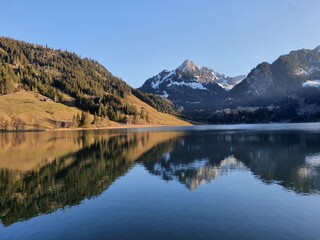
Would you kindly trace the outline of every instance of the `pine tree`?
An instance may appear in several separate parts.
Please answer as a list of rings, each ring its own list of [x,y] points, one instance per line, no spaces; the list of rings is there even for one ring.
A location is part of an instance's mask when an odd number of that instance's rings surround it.
[[[74,115],[73,118],[73,124],[74,128],[78,128],[79,127],[79,123],[76,115]]]
[[[89,125],[89,120],[90,122],[89,118],[89,114],[88,110],[87,112],[82,111],[81,115],[80,126],[80,127],[87,128]]]
[[[79,113],[77,113],[77,115],[73,117],[74,128],[75,127],[76,128],[80,127],[81,122],[81,118]]]
[[[96,112],[95,111],[94,118],[94,123],[93,121],[94,125],[96,125],[100,123],[100,120]]]
[[[146,114],[146,120],[149,124],[150,123],[150,119],[148,111]]]
[[[140,118],[143,119],[145,118],[145,111],[144,107],[141,107],[140,114]]]

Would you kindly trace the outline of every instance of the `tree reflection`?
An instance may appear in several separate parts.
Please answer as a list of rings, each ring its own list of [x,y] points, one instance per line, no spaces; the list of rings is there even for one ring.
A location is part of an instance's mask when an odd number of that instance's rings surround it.
[[[28,164],[28,171],[17,170],[16,165],[10,165],[13,169],[3,168],[0,172],[0,217],[4,225],[9,225],[19,220],[23,220],[31,218],[40,214],[52,212],[57,209],[80,204],[83,199],[91,198],[100,194],[106,189],[120,176],[124,175],[128,170],[136,159],[156,144],[176,136],[176,133],[160,133],[152,137],[152,133],[122,134],[89,134],[87,132],[83,134],[76,133],[70,137],[66,138],[69,142],[65,142],[65,138],[57,138],[53,135],[44,142],[40,142],[38,146],[40,148],[52,145],[61,145],[61,141],[67,144],[81,146],[78,151],[68,153],[54,158],[38,169],[38,164],[31,164],[36,168],[31,170]],[[47,156],[48,160],[54,156]],[[16,161],[21,162],[22,158]],[[11,145],[6,148],[11,149]],[[41,150],[38,152],[43,154]]]

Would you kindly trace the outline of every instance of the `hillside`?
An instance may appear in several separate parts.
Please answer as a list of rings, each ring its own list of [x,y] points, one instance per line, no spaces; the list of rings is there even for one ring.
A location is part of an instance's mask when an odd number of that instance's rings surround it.
[[[0,97],[0,131],[5,129],[5,123],[7,120],[8,126],[8,130],[14,130],[15,119],[21,121],[16,130],[44,130],[62,128],[72,128],[76,127],[73,122],[76,115],[81,115],[81,110],[76,107],[72,107],[61,103],[56,103],[47,99],[46,97],[38,93],[34,92],[21,91],[19,92],[11,93]],[[98,123],[87,126],[88,127],[113,127],[120,126],[120,124],[116,122],[110,121],[102,117]],[[94,116],[89,113],[89,121],[94,122]]]
[[[139,109],[144,109],[145,115],[146,116],[145,118],[149,119],[149,123],[157,125],[178,126],[182,126],[193,125],[177,117],[167,113],[163,113],[158,111],[136,97],[132,95],[131,95],[124,98],[129,102],[130,102]],[[141,120],[142,119],[138,120],[141,121]]]
[[[15,93],[11,93],[0,97],[0,131],[5,129],[3,125],[6,120],[9,125],[9,130],[13,130],[13,125],[14,119],[18,119],[22,121],[23,126],[18,126],[19,130],[39,130],[63,128],[74,128],[74,117],[77,115],[81,115],[81,110],[76,107],[67,106],[61,103],[56,103],[52,101],[41,101],[46,98],[39,93],[22,91]],[[166,113],[159,112],[133,95],[131,95],[126,97],[124,101],[129,102],[139,111],[137,117],[131,116],[127,118],[128,124],[119,123],[111,121],[106,118],[99,118],[99,123],[94,123],[94,116],[90,114],[89,117],[89,121],[93,123],[88,126],[90,128],[131,127],[145,125],[154,125],[177,126],[192,125],[174,116]]]
[[[73,116],[77,115],[81,111],[74,107],[69,107],[64,105],[60,103],[50,102],[42,102],[43,96],[39,94],[22,91],[18,93],[11,93],[0,97],[0,117],[9,122],[9,123],[14,119],[19,119],[25,122],[24,130],[36,129],[34,130],[47,128],[48,129],[56,127],[58,123],[63,121],[68,122],[72,122]]]
[[[152,124],[146,111],[141,107],[142,101],[147,103],[149,109],[165,113],[176,114],[173,104],[157,95],[143,93],[132,88],[123,81],[113,75],[99,63],[91,59],[78,57],[75,53],[59,50],[54,50],[50,48],[2,37],[0,41],[0,103],[0,118],[11,122],[17,116],[26,123],[26,129],[31,129],[40,124],[42,128],[56,128],[60,124],[72,122],[73,117],[82,111],[88,111],[90,121],[99,117],[99,127],[123,124]],[[162,114],[153,116],[153,121],[163,125],[169,125],[167,121],[162,121]],[[139,104],[133,105],[126,97],[140,98]],[[38,98],[46,99],[50,102],[40,102]],[[139,119],[141,121],[128,121]],[[181,121],[180,124],[188,124]],[[34,96],[37,92],[38,97]]]

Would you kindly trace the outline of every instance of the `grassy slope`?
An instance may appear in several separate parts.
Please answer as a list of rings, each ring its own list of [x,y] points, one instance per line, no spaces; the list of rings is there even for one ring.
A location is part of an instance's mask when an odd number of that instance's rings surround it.
[[[176,126],[188,126],[193,124],[190,124],[190,123],[180,119],[172,115],[160,112],[150,106],[132,95],[128,96],[127,96],[125,100],[126,100],[130,103],[136,106],[139,113],[142,106],[149,115],[152,124],[157,125]]]
[[[73,116],[80,112],[80,110],[74,107],[68,107],[62,104],[51,102],[41,102],[40,99],[44,97],[42,95],[31,92],[22,91],[22,92],[13,93],[8,95],[0,96],[0,116],[2,116],[10,122],[13,118],[17,117],[26,122],[26,129],[34,129],[34,125],[38,122],[41,126],[41,128],[50,129],[54,128],[55,124],[55,121],[72,121]]]
[[[26,122],[26,130],[35,129],[35,124],[39,123],[42,129],[55,129],[55,121],[72,121],[73,116],[82,111],[75,107],[70,107],[63,104],[51,102],[43,102],[39,100],[44,98],[42,95],[31,92],[22,91],[16,93],[0,96],[0,115],[10,122],[13,118],[17,117]],[[138,124],[145,125],[155,125],[178,126],[185,126],[190,124],[171,115],[159,112],[134,96],[132,94],[125,99],[130,103],[136,105],[139,112],[142,106],[149,114],[151,122],[149,123],[143,120],[139,119]],[[104,120],[99,127],[114,127],[123,126],[123,125],[110,121]],[[131,124],[125,126],[130,127]]]

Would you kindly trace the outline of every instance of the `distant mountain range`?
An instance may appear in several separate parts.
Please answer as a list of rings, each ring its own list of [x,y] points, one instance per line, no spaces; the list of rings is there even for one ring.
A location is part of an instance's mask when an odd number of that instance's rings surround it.
[[[192,61],[188,60],[184,61],[177,69],[170,71],[164,70],[157,75],[147,80],[139,89],[144,92],[155,93],[173,101],[177,105],[189,109],[218,106],[231,100],[241,103],[247,103],[256,98],[278,98],[287,95],[291,95],[304,88],[316,88],[320,87],[320,46],[312,50],[305,49],[293,51],[286,55],[280,56],[276,61],[271,64],[264,62],[258,65],[247,75],[243,75],[231,77],[219,73],[209,68],[195,65]]]
[[[210,68],[197,66],[191,61],[187,60],[175,70],[170,71],[164,70],[157,75],[147,80],[139,89],[144,92],[158,94],[170,100],[176,105],[180,107],[194,116],[196,112],[204,115],[196,120],[211,119],[216,119],[215,115],[224,114],[239,115],[239,111],[249,112],[253,113],[260,108],[267,108],[264,112],[268,111],[270,116],[266,117],[267,121],[283,121],[315,120],[319,118],[320,114],[320,46],[312,50],[305,49],[292,51],[288,54],[281,56],[271,64],[266,62],[260,63],[246,75],[231,77],[216,72]],[[287,111],[291,113],[287,116],[278,116],[281,111]],[[241,122],[241,118],[237,120],[233,120],[230,122]],[[225,121],[220,119],[219,122],[225,123]],[[273,117],[277,110],[277,117]]]

